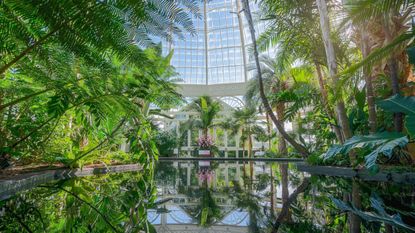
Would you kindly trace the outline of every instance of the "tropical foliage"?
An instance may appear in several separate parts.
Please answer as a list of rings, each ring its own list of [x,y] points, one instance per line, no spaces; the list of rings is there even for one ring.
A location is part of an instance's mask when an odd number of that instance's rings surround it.
[[[406,152],[402,150],[409,142],[408,137],[402,134],[398,133],[380,133],[364,136],[355,136],[348,140],[342,145],[332,146],[324,155],[324,160],[327,160],[339,154],[345,155],[350,154],[352,150],[357,153],[362,153],[364,157],[366,167],[373,170],[378,170],[377,161],[379,155],[386,156],[391,162],[394,156],[398,156],[395,159],[399,160],[399,156],[404,155],[406,158],[405,163],[410,160],[410,156],[406,154]]]
[[[412,66],[413,50],[411,42],[413,35],[409,17],[413,10],[411,1],[381,1],[377,2],[362,0],[345,1],[341,2],[321,0],[310,1],[258,0],[260,15],[256,16],[265,22],[265,30],[257,39],[250,25],[254,46],[252,50],[255,63],[251,69],[255,71],[246,95],[247,102],[261,102],[260,106],[266,110],[267,119],[271,119],[279,134],[278,140],[279,154],[287,154],[286,143],[297,153],[316,162],[316,156],[320,155],[318,160],[323,164],[333,163],[356,166],[362,165],[375,171],[378,163],[393,163],[397,160],[405,164],[411,164],[415,154],[413,147],[413,102],[414,98]],[[294,134],[288,134],[283,122],[288,120],[297,126],[294,130]],[[253,24],[250,14],[249,5],[244,5],[248,24]],[[273,56],[260,55],[260,51],[272,51]]]
[[[197,118],[191,119],[186,123],[191,127],[188,128],[198,128],[202,130],[204,138],[208,136],[208,131],[214,124],[214,120],[218,115],[221,109],[221,103],[211,97],[207,96],[200,96],[192,101],[186,108],[187,111],[195,111]]]
[[[0,208],[5,211],[0,220],[0,231],[11,232],[21,231],[34,232],[117,232],[135,232],[139,231],[154,232],[153,226],[147,220],[147,209],[157,208],[155,189],[151,176],[143,174],[134,173],[132,174],[106,175],[99,177],[93,177],[60,181],[56,183],[43,185],[30,191],[15,196],[10,199],[0,201]],[[46,200],[41,197],[48,197]],[[115,190],[114,185],[118,186]]]
[[[154,128],[151,124],[151,115],[160,113],[149,108],[152,104],[160,109],[168,109],[181,102],[181,98],[171,81],[176,74],[170,63],[172,53],[162,57],[160,47],[150,39],[156,37],[170,40],[173,35],[180,37],[184,31],[192,33],[195,31],[190,19],[191,15],[199,17],[199,11],[194,1],[135,1],[99,1],[95,2],[85,1],[72,2],[64,1],[7,1],[0,4],[1,19],[0,56],[0,160],[3,167],[8,166],[11,160],[20,164],[39,162],[55,163],[59,162],[71,166],[94,162],[109,163],[115,160],[134,161],[140,160],[139,154],[125,155],[117,149],[124,141],[136,147],[130,151],[138,152],[146,142],[136,142],[152,137]],[[144,148],[151,151],[155,148]]]
[[[223,101],[209,96],[196,97],[186,106],[180,109],[188,112],[189,120],[173,132],[161,132],[157,124],[158,117],[173,118],[163,111],[180,107],[185,101],[176,90],[177,73],[170,64],[174,51],[162,52],[160,41],[171,42],[173,38],[184,38],[183,33],[195,34],[197,30],[191,20],[202,17],[199,7],[202,3],[195,0],[147,1],[122,0],[112,1],[7,0],[0,3],[0,169],[14,165],[52,165],[70,167],[81,167],[88,164],[139,163],[143,170],[131,177],[122,175],[66,180],[44,185],[0,203],[0,231],[87,232],[155,232],[147,217],[147,209],[158,209],[154,181],[155,162],[160,154],[167,156],[180,149],[185,138],[191,145],[196,130],[203,132],[198,146],[211,149],[215,145],[208,134],[215,127],[221,127],[232,136],[239,135],[243,157],[253,157],[254,141],[268,141],[271,156],[304,158],[313,164],[347,166],[376,172],[391,165],[414,167],[415,151],[415,90],[413,68],[415,61],[414,0],[302,0],[257,0],[258,14],[251,13],[253,0],[237,0],[239,21],[247,25],[241,36],[248,32],[249,42],[249,69],[244,71],[253,75],[247,86],[244,106],[230,110]],[[297,187],[289,196],[288,168],[285,164],[267,174],[255,175],[254,164],[251,160],[248,177],[243,163],[244,187],[236,183],[228,190],[239,207],[247,210],[251,232],[266,230],[291,232],[308,230],[312,232],[391,232],[398,229],[413,230],[413,202],[410,195],[394,187],[390,195],[385,194],[388,184],[371,185],[357,180],[336,180],[336,183],[297,177],[289,181]],[[209,227],[226,216],[214,196],[214,189],[204,184],[196,189],[189,188],[187,195],[200,201],[197,205],[186,209],[201,226]],[[281,177],[281,210],[276,212],[274,177]],[[176,173],[169,168],[160,177],[172,179],[176,179]],[[255,21],[260,21],[266,26],[264,31],[256,32]],[[259,204],[265,197],[270,199],[270,208]],[[310,213],[309,203],[319,211]],[[270,182],[270,194],[263,195]],[[274,221],[260,221],[269,215]],[[310,218],[318,219],[319,223],[311,222]],[[299,195],[304,202],[295,201]],[[329,195],[315,195],[326,191]]]

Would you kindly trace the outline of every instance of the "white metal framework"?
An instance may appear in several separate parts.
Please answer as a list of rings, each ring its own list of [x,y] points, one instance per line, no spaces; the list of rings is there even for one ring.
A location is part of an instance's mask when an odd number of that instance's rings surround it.
[[[248,51],[251,41],[247,23],[243,14],[241,0],[205,0],[198,3],[203,17],[192,19],[197,33],[197,35],[185,34],[183,38],[174,38],[172,43],[167,42],[163,44],[163,48],[166,53],[171,50],[175,50],[171,63],[175,67],[180,76],[182,87],[180,91],[184,96],[199,96],[203,94],[214,96],[232,96],[243,95],[246,87],[245,83],[251,76],[247,68],[249,62]],[[235,86],[229,85],[225,87],[218,87],[222,84],[236,84]],[[253,5],[253,11],[257,10],[257,6]],[[262,29],[257,23],[258,32]]]

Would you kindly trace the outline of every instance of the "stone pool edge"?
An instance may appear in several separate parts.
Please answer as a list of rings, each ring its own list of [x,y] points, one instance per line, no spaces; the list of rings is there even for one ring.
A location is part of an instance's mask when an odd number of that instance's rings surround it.
[[[297,171],[306,172],[312,175],[316,175],[333,176],[349,178],[357,178],[364,181],[389,182],[399,183],[404,184],[415,184],[415,172],[404,172],[384,171],[380,171],[374,174],[370,173],[367,169],[358,169],[347,167],[325,166],[321,166],[311,165],[304,163],[296,163]]]
[[[78,169],[62,169],[48,170],[36,172],[32,172],[21,174],[16,175],[6,179],[0,180],[0,200],[6,199],[18,192],[49,182],[56,180],[73,178],[76,177],[81,177],[101,174],[114,173],[137,171],[141,170],[142,167],[138,164],[128,164],[126,165],[118,165],[103,167],[98,167]]]

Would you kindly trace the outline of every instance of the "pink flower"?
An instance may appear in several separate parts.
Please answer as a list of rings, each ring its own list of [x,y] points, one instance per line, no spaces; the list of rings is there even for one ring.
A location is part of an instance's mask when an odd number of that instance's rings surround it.
[[[214,147],[214,142],[212,138],[208,136],[206,137],[203,136],[198,139],[198,146],[203,149],[210,149],[213,145]]]
[[[200,170],[198,173],[198,177],[200,182],[202,183],[206,181],[208,184],[212,182],[213,180],[214,175],[215,175],[214,171],[208,170]]]

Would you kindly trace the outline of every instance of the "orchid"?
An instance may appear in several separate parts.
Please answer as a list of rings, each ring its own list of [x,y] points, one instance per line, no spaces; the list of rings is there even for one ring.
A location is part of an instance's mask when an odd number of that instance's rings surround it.
[[[212,138],[208,136],[201,136],[203,137],[199,137],[198,142],[198,146],[202,149],[209,149],[214,146],[214,142]]]

